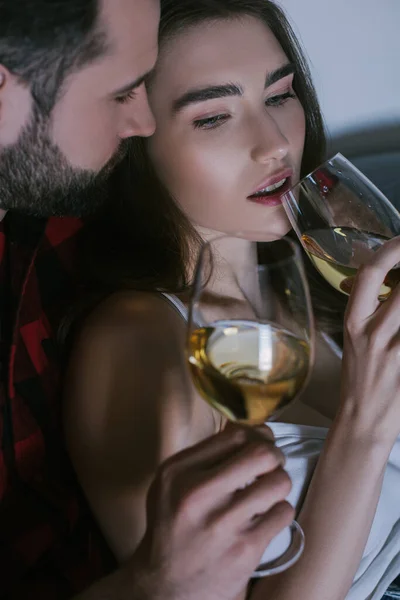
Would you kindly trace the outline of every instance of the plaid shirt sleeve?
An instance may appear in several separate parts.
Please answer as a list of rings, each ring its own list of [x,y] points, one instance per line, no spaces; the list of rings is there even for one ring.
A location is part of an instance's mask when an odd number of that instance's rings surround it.
[[[6,305],[10,308],[13,321],[9,340],[4,339],[1,346],[6,368],[0,386],[0,547],[0,599],[60,600],[71,597],[114,568],[115,562],[94,521],[76,480],[63,443],[61,419],[60,364],[57,348],[56,338],[60,320],[69,306],[76,300],[79,289],[75,267],[77,239],[83,223],[76,219],[50,219],[46,222],[8,213],[7,236],[2,226],[0,232],[0,287],[7,295],[7,301],[0,304],[4,322]]]

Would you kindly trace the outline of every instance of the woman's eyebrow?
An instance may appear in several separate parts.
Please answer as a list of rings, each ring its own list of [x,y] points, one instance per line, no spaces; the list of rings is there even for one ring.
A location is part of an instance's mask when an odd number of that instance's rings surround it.
[[[243,90],[240,85],[232,83],[221,85],[212,85],[200,88],[193,89],[186,92],[184,94],[174,101],[172,110],[173,114],[176,114],[186,107],[191,104],[218,98],[233,96],[239,96],[243,95]]]
[[[282,79],[296,72],[296,67],[294,63],[288,63],[283,65],[272,72],[267,74],[265,84],[265,89]]]
[[[173,103],[172,112],[175,115],[189,105],[213,99],[236,96],[242,96],[244,92],[242,86],[236,83],[226,83],[228,84],[206,86],[189,90],[179,97]],[[267,88],[283,78],[295,72],[295,65],[292,63],[288,63],[267,74],[265,82],[265,88]]]

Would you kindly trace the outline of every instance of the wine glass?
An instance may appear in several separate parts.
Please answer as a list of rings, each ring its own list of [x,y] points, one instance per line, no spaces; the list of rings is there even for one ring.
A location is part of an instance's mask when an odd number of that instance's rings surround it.
[[[337,154],[324,163],[282,196],[283,206],[294,230],[313,264],[328,283],[341,293],[349,295],[351,291],[358,268],[368,261],[371,255],[388,240],[400,234],[400,216],[397,210],[372,182],[341,154]],[[381,287],[378,299],[383,302],[400,279],[400,270],[397,265],[387,275]]]
[[[187,352],[189,367],[195,385],[204,399],[228,420],[244,426],[256,426],[276,419],[284,408],[294,401],[306,385],[313,361],[314,347],[314,327],[310,299],[299,247],[287,238],[271,243],[259,239],[251,241],[241,238],[224,235],[204,244],[197,262],[189,310]],[[258,569],[254,573],[255,578],[285,571],[298,560],[304,548],[304,534],[295,520],[269,546]]]

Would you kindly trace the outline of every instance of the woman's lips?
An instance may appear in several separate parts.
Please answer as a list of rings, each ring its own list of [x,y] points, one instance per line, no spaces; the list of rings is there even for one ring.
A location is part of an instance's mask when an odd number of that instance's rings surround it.
[[[291,177],[289,177],[285,183],[278,189],[274,192],[259,196],[249,196],[247,199],[252,202],[266,206],[271,207],[277,206],[282,204],[282,197],[286,192],[290,190],[291,186]]]

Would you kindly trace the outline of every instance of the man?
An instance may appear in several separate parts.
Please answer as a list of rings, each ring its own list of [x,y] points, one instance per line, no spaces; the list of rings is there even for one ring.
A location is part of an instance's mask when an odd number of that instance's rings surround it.
[[[156,125],[148,105],[144,82],[157,57],[158,0],[0,0],[0,310],[1,322],[0,353],[1,372],[0,413],[0,598],[63,599],[82,591],[81,600],[139,598],[185,600],[233,598],[243,588],[269,540],[292,519],[292,509],[283,501],[290,485],[282,469],[282,456],[269,441],[251,439],[246,432],[229,430],[168,461],[155,480],[149,500],[147,533],[136,554],[118,569],[80,494],[62,444],[60,377],[56,338],[61,319],[79,291],[76,281],[76,237],[83,225],[79,217],[94,210],[103,201],[108,174],[124,154],[129,137],[151,135]],[[259,479],[240,493],[234,492],[248,483],[250,469]]]

